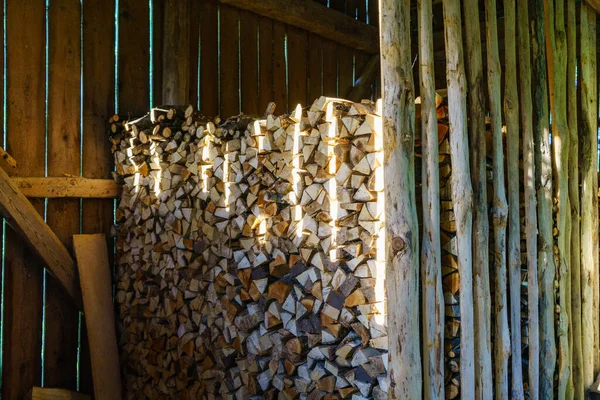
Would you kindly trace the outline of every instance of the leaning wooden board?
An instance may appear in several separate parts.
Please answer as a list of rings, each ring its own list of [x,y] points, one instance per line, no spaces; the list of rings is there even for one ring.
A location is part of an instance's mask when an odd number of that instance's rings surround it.
[[[90,347],[95,399],[100,400],[119,400],[121,396],[120,368],[115,329],[114,310],[112,300],[112,277],[106,242],[106,236],[102,234],[94,234],[90,235],[73,235],[74,248],[81,284],[88,338]]]

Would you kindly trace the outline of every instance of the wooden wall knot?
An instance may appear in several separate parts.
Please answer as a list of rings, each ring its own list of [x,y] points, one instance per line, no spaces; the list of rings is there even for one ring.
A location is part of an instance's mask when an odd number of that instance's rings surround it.
[[[405,242],[402,238],[398,237],[394,237],[392,240],[392,248],[394,252],[394,255],[403,250],[405,246]]]

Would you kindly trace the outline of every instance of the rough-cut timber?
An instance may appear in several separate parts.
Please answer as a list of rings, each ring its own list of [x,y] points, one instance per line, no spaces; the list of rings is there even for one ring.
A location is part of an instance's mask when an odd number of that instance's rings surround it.
[[[73,246],[80,278],[91,358],[95,398],[99,400],[121,400],[121,385],[119,360],[115,329],[114,312],[112,298],[112,288],[111,269],[108,259],[108,251],[104,234],[96,234],[92,235],[73,235]]]
[[[70,255],[64,246],[47,225],[32,205],[13,183],[4,171],[0,168],[0,210],[11,226],[22,234],[45,262],[49,270],[59,281],[81,310],[81,295],[74,263]]]
[[[377,54],[379,47],[379,38],[378,31],[375,27],[368,25],[342,13],[326,7],[314,1],[294,0],[265,0],[261,1],[249,0],[221,0],[221,2],[239,8],[245,9],[264,16],[305,30],[350,47],[372,54]]]
[[[553,238],[552,231],[553,227],[552,208],[552,164],[549,125],[547,70],[543,0],[532,0],[530,9],[532,13],[530,24],[532,31],[532,55],[533,77],[532,81],[533,97],[533,109],[536,174],[538,226],[538,256],[539,302],[540,362],[538,374],[540,379],[540,386],[539,399],[547,399],[553,396],[555,366],[557,357],[556,352],[554,315],[555,309],[554,281],[555,277],[555,266],[553,256]]]
[[[585,4],[586,2],[590,8],[591,7],[596,13],[600,13],[600,0],[585,0]]]
[[[571,210],[571,235],[570,240],[571,252],[571,299],[570,330],[572,341],[571,357],[572,355],[571,373],[573,384],[573,392],[576,399],[584,398],[585,394],[583,383],[583,365],[581,319],[581,283],[580,222],[579,172],[578,92],[578,88],[575,82],[581,82],[580,74],[576,79],[576,70],[578,65],[577,52],[577,44],[576,11],[575,0],[567,0],[567,95],[568,127],[570,134],[569,157],[569,199]]]
[[[554,251],[557,271],[559,307],[557,336],[558,342],[558,398],[565,398],[569,394],[572,398],[572,388],[569,384],[570,378],[569,329],[569,316],[571,299],[570,284],[570,218],[568,169],[569,159],[569,134],[567,122],[567,89],[566,85],[567,71],[566,33],[564,22],[564,0],[545,0],[546,25],[547,33],[546,42],[548,62],[548,79],[551,96],[552,138],[551,142],[552,146],[554,190],[555,201],[557,238],[557,251]]]
[[[589,388],[595,380],[594,359],[598,346],[595,339],[595,330],[594,323],[596,310],[594,308],[594,296],[597,289],[594,285],[598,272],[595,267],[598,254],[598,250],[594,241],[594,236],[597,229],[594,218],[597,205],[597,197],[595,187],[597,180],[597,153],[593,150],[597,148],[596,53],[596,13],[590,6],[582,5],[580,9],[581,49],[581,115],[582,119],[581,130],[581,195],[581,285],[583,372],[583,380],[584,388]]]
[[[463,5],[465,20],[470,22],[465,25],[466,57],[466,66],[469,102],[469,146],[471,165],[471,177],[474,195],[473,200],[473,268],[474,280],[473,284],[475,337],[475,398],[479,400],[487,397],[492,391],[491,324],[491,309],[489,269],[489,222],[488,215],[486,134],[483,65],[479,10],[479,4],[477,0],[464,0]]]
[[[23,178],[17,177],[11,178],[12,181],[26,197],[33,198],[63,198],[67,197],[74,198],[90,198],[107,199],[119,197],[122,188],[112,179],[94,179],[78,177],[72,177],[55,177]]]
[[[460,271],[460,309],[461,323],[460,357],[461,397],[466,398],[474,398],[475,392],[475,365],[473,309],[472,254],[472,217],[473,199],[468,152],[466,101],[466,88],[462,44],[460,1],[456,0],[444,0],[443,4],[445,27],[445,40],[447,53],[446,66],[448,85],[449,120],[451,128],[450,139],[452,166],[452,196],[457,235],[458,267]]]
[[[517,13],[518,17],[517,26],[519,65],[519,91],[523,156],[523,177],[524,195],[527,275],[527,296],[529,331],[528,329],[529,364],[528,375],[530,400],[539,400],[539,352],[540,346],[539,342],[538,277],[537,235],[536,184],[535,161],[532,110],[532,92],[531,63],[528,2],[524,1],[518,1]]]
[[[505,29],[504,41],[505,47],[505,70],[504,111],[507,134],[506,141],[507,157],[508,203],[508,246],[507,251],[509,280],[511,364],[511,376],[510,399],[524,399],[523,387],[521,345],[521,247],[519,187],[520,183],[519,162],[519,107],[517,81],[516,32],[516,9],[515,0],[504,0]]]
[[[430,400],[444,399],[444,299],[442,285],[440,222],[439,158],[434,69],[431,13],[432,15],[432,0],[419,0],[418,5],[421,112],[422,130],[422,193],[423,215],[423,242],[421,252],[421,272],[423,287],[422,301],[423,319],[423,362],[424,398]]]
[[[0,148],[0,157],[3,161],[4,165],[6,165],[12,169],[17,167],[17,163],[15,159],[7,152],[1,147]]]
[[[507,284],[507,250],[506,231],[508,212],[505,188],[504,159],[502,129],[501,96],[500,82],[501,78],[501,70],[498,47],[498,40],[496,6],[496,0],[485,0],[486,37],[487,51],[488,86],[491,123],[493,170],[493,202],[492,211],[494,244],[493,248],[494,262],[494,313],[495,318],[494,325],[494,376],[495,398],[509,398],[508,383],[508,359],[510,355],[510,336],[508,324],[508,300],[506,292]]]
[[[416,211],[414,165],[414,142],[415,114],[410,31],[410,1],[382,0],[380,8],[382,88],[384,88],[383,105],[384,180],[386,185],[385,198],[385,239],[387,318],[388,333],[391,338],[389,345],[390,398],[396,399],[411,398],[421,398],[422,394],[419,330],[419,279],[418,224]]]

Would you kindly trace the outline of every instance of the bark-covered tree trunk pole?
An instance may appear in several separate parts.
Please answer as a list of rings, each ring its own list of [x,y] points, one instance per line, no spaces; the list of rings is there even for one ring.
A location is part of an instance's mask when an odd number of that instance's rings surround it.
[[[423,213],[423,241],[421,253],[423,292],[422,296],[423,306],[423,358],[424,398],[428,400],[444,400],[444,302],[441,273],[440,210],[438,133],[437,124],[435,82],[433,50],[432,0],[418,0],[418,21],[419,43],[421,111],[422,131],[422,174],[423,180],[422,191]]]
[[[489,229],[486,167],[487,163],[486,146],[485,108],[482,50],[479,17],[479,0],[463,0],[464,19],[470,23],[465,24],[466,58],[465,68],[467,73],[468,97],[470,163],[474,205],[473,210],[473,279],[475,338],[475,400],[486,399],[493,391],[493,384],[491,354],[491,308],[489,274]]]
[[[520,183],[519,162],[519,108],[517,82],[516,36],[516,17],[515,0],[504,0],[505,33],[505,74],[504,109],[506,121],[507,139],[506,143],[507,153],[508,205],[508,258],[510,305],[510,310],[511,370],[512,368],[510,399],[524,399],[522,372],[521,336],[521,248],[519,187]]]
[[[584,388],[588,389],[595,379],[594,362],[595,353],[598,349],[595,337],[594,314],[598,312],[594,307],[594,296],[596,276],[598,272],[595,267],[598,250],[595,245],[594,238],[596,224],[594,207],[597,207],[597,195],[595,189],[597,157],[596,153],[597,145],[597,134],[596,65],[596,15],[593,8],[582,2],[580,19],[581,49],[581,117],[582,121],[581,130],[581,237],[581,262],[582,268],[581,275],[583,376]]]
[[[491,117],[493,168],[493,212],[494,252],[494,290],[495,301],[494,306],[495,327],[494,336],[494,371],[495,397],[499,399],[509,398],[508,383],[508,360],[510,353],[510,336],[508,324],[507,297],[506,293],[507,289],[506,235],[507,217],[508,212],[504,184],[505,180],[504,171],[504,154],[503,150],[500,75],[501,71],[499,56],[497,27],[496,0],[485,0],[488,83],[489,100]]]
[[[533,102],[536,171],[538,208],[538,262],[539,296],[540,364],[538,374],[540,378],[540,399],[553,398],[553,382],[556,359],[556,351],[554,327],[554,317],[555,305],[554,286],[555,268],[553,256],[553,241],[552,230],[553,226],[552,209],[552,166],[549,125],[547,70],[545,42],[544,9],[543,0],[531,0],[532,19],[531,24],[532,28]]]
[[[410,0],[380,0],[381,59],[383,102],[384,176],[386,186],[385,199],[386,270],[387,316],[389,348],[390,399],[418,399],[422,397],[422,380],[419,335],[419,273],[418,228],[415,196],[414,153],[415,112],[410,37]]]
[[[570,292],[569,288],[570,238],[567,234],[570,217],[570,208],[568,202],[568,176],[569,134],[567,125],[566,82],[566,33],[564,25],[564,0],[559,0],[554,4],[554,0],[545,0],[546,40],[548,67],[548,80],[551,93],[550,99],[552,115],[552,128],[553,168],[554,174],[556,206],[556,220],[558,240],[558,252],[555,259],[559,291],[558,347],[558,398],[566,398],[569,384],[570,368],[568,317],[568,312],[570,308]]]
[[[538,229],[537,224],[535,166],[532,111],[532,89],[529,23],[529,16],[528,3],[524,1],[517,1],[518,7],[518,15],[517,32],[519,40],[519,73],[523,156],[525,219],[526,253],[528,277],[528,290],[529,352],[529,367],[528,372],[530,395],[530,400],[539,400],[539,360],[540,354],[538,297],[539,293],[538,280],[537,235]]]
[[[458,260],[460,275],[461,342],[460,365],[461,387],[461,394],[463,398],[474,398],[475,389],[474,374],[474,343],[473,310],[472,251],[472,214],[473,194],[471,185],[467,133],[466,98],[465,76],[462,45],[462,38],[460,0],[444,0],[443,5],[445,26],[446,64],[448,87],[448,93],[451,157],[452,163],[452,189],[453,207],[456,220]]]
[[[583,372],[582,356],[581,317],[581,280],[580,235],[580,210],[579,187],[579,148],[578,125],[578,106],[576,78],[577,56],[576,11],[575,0],[567,0],[567,7],[567,77],[568,99],[568,126],[570,134],[569,153],[569,200],[571,208],[571,236],[570,240],[571,250],[571,301],[570,328],[572,340],[572,363],[571,374],[573,383],[574,399],[583,399],[585,395],[582,376]]]

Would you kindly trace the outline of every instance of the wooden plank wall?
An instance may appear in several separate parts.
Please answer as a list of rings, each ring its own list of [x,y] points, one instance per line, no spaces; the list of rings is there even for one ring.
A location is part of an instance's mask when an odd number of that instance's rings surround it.
[[[6,96],[0,96],[0,119],[6,111],[0,142],[17,160],[19,165],[15,175],[27,177],[77,175],[93,178],[110,178],[113,164],[104,124],[113,113],[139,115],[161,103],[163,60],[166,56],[163,42],[166,0],[139,1],[135,0],[6,0],[6,31],[1,23],[0,29],[6,44],[6,59],[0,50],[0,70],[6,62]],[[231,116],[241,112],[261,116],[270,101],[276,101],[278,113],[287,112],[299,103],[306,105],[321,95],[345,97],[368,60],[368,55],[291,26],[210,0],[201,1],[182,0],[190,3],[186,22],[189,26],[188,67],[189,102],[199,107],[205,115]],[[2,354],[0,399],[21,399],[35,385],[59,387],[93,393],[85,321],[50,275],[44,272],[42,263],[10,227],[0,224],[0,241],[5,240],[0,275]],[[113,222],[114,201],[110,200],[34,200],[37,209],[70,250],[74,233],[109,233]],[[315,0],[366,22],[377,25],[377,0]],[[4,93],[4,81],[0,79],[0,93]],[[108,238],[109,248],[113,248],[113,240]],[[375,83],[373,96],[379,94]]]

